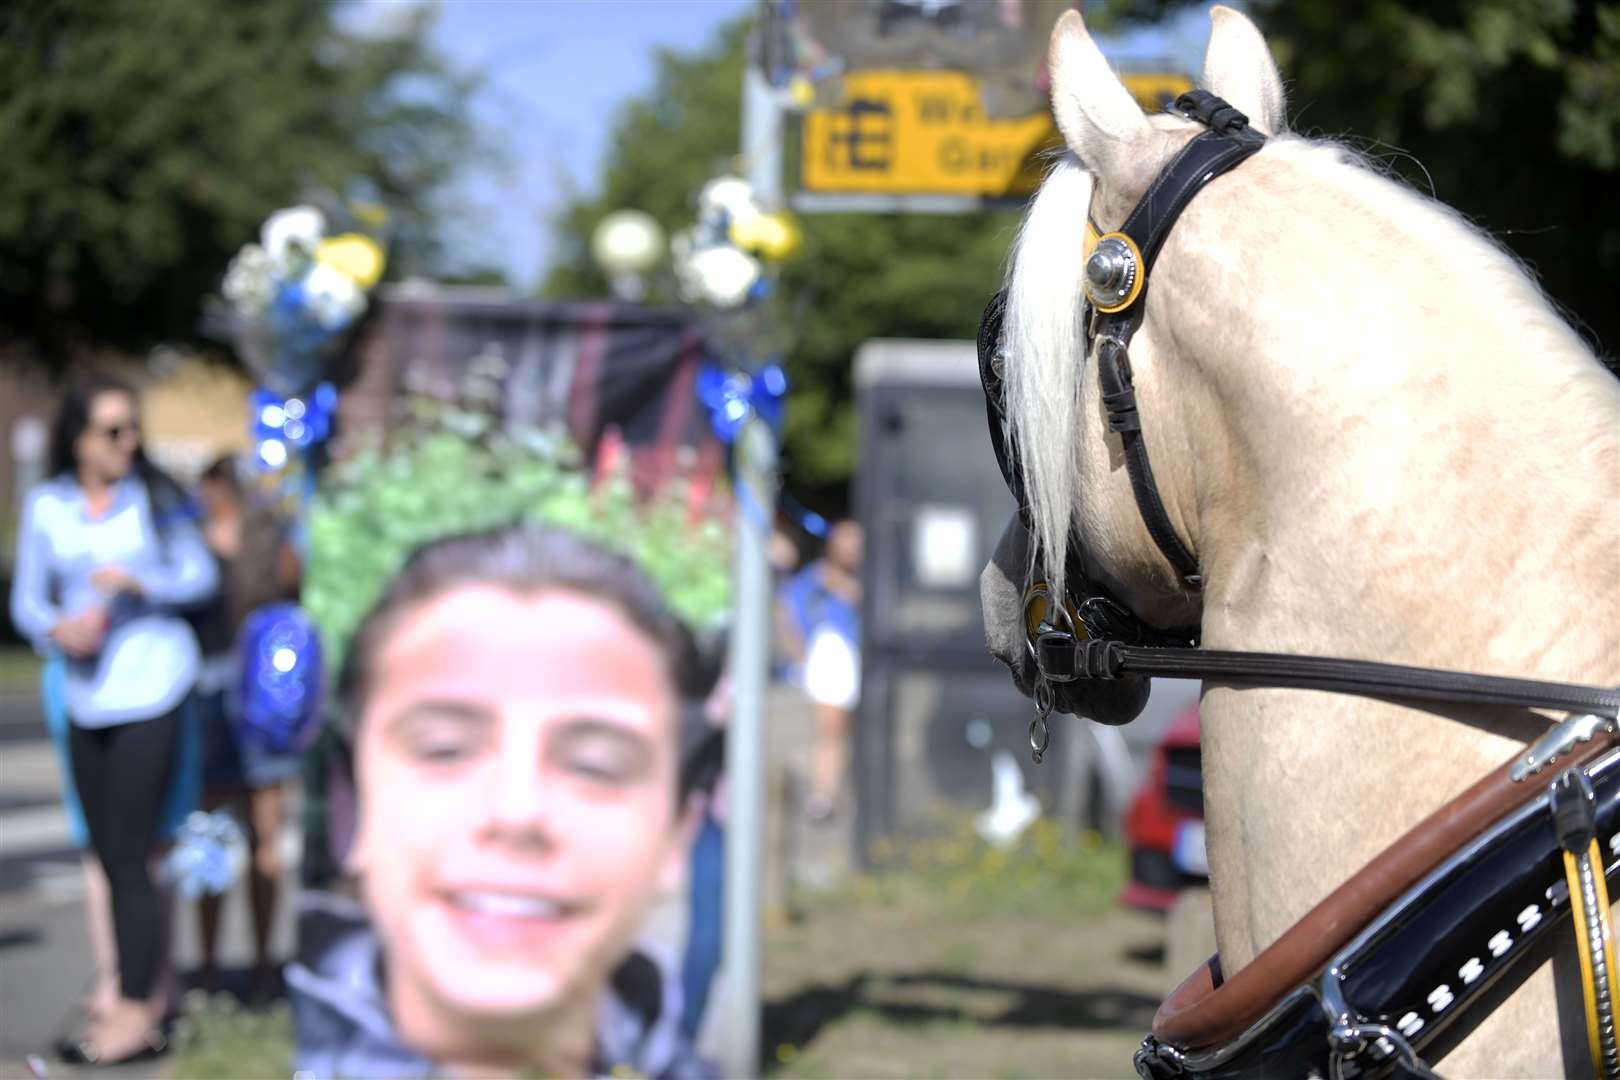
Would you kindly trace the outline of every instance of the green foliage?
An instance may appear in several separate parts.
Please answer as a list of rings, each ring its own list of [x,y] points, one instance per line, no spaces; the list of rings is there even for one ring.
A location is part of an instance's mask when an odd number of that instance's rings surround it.
[[[1072,835],[1051,818],[1040,818],[1007,849],[988,845],[977,833],[970,818],[943,818],[934,836],[902,845],[879,844],[874,852],[877,874],[860,878],[841,893],[824,898],[831,903],[902,905],[917,892],[928,894],[934,903],[964,918],[1049,913],[1055,900],[1069,913],[1101,912],[1114,904],[1127,879],[1127,859],[1121,849],[1093,831]]]
[[[1620,309],[1613,303],[1615,278],[1620,275],[1620,201],[1613,196],[1620,179],[1620,4],[1575,0],[1447,0],[1415,6],[1382,0],[1352,9],[1324,0],[1290,0],[1271,3],[1256,13],[1286,79],[1292,125],[1303,133],[1343,137],[1384,158],[1417,189],[1434,194],[1492,232],[1537,271],[1549,293],[1591,331],[1611,355],[1620,347]]]
[[[337,6],[322,0],[237,4],[216,0],[22,0],[0,9],[0,144],[6,147],[7,167],[0,171],[0,323],[57,364],[72,348],[105,343],[128,348],[192,334],[202,298],[215,290],[228,259],[271,212],[315,190],[346,191],[357,179],[376,186],[370,194],[393,206],[398,234],[391,270],[408,275],[433,255],[429,234],[431,196],[442,188],[468,150],[471,134],[462,112],[471,85],[449,74],[423,44],[426,12],[396,36],[356,36],[336,27]]]
[[[871,337],[971,338],[986,300],[997,288],[1017,214],[1001,212],[969,216],[810,215],[801,219],[805,237],[802,255],[782,271],[779,305],[791,324],[786,365],[792,383],[785,432],[789,485],[802,494],[821,493],[837,503],[853,468],[855,451],[852,364],[855,348]],[[608,286],[588,253],[592,229],[608,212],[629,207],[647,211],[671,234],[693,224],[697,193],[708,180],[737,165],[746,22],[726,25],[707,49],[691,55],[662,52],[653,89],[626,103],[613,125],[600,192],[569,205],[556,220],[563,254],[550,268],[542,290],[551,297],[602,295]],[[649,283],[652,300],[674,300],[673,276],[666,274]]]
[[[412,404],[413,417],[385,446],[364,451],[328,472],[310,517],[310,558],[301,601],[321,628],[330,670],[338,671],[349,637],[412,550],[433,539],[522,520],[541,521],[583,534],[634,558],[661,588],[670,606],[698,632],[714,630],[729,612],[729,564],[726,535],[717,521],[691,523],[679,492],[671,488],[646,505],[639,505],[625,476],[607,477],[593,491],[575,450],[563,436],[540,430],[503,430],[482,411],[418,397]]]
[[[1295,126],[1306,133],[1345,136],[1390,161],[1395,170],[1492,231],[1538,271],[1549,293],[1612,350],[1620,345],[1620,308],[1612,303],[1613,283],[1620,275],[1620,199],[1613,198],[1620,164],[1620,4],[1575,0],[1447,0],[1417,6],[1384,0],[1352,9],[1328,0],[1278,0],[1255,11],[1282,65]],[[782,276],[782,305],[792,316],[793,343],[787,359],[793,385],[786,431],[790,485],[827,492],[846,481],[855,461],[851,356],[871,336],[970,337],[1010,247],[1016,215],[1002,212],[963,217],[815,215],[804,218],[805,252]],[[745,24],[735,22],[701,53],[660,55],[654,89],[626,103],[614,126],[600,192],[571,204],[557,220],[565,254],[551,267],[543,290],[550,296],[601,295],[607,288],[587,249],[592,228],[607,212],[631,206],[648,211],[670,232],[692,223],[696,191],[736,160]],[[1172,0],[1113,0],[1087,13],[1098,28],[1151,21],[1189,6]],[[654,299],[673,298],[668,277],[652,282]]]
[[[792,346],[787,365],[793,387],[783,435],[791,463],[790,482],[817,489],[847,482],[856,462],[853,355],[861,343],[872,338],[970,339],[974,336],[983,307],[998,287],[1019,215],[1001,210],[977,215],[810,215],[803,219],[805,242],[803,255],[784,269],[780,288],[794,313]]]

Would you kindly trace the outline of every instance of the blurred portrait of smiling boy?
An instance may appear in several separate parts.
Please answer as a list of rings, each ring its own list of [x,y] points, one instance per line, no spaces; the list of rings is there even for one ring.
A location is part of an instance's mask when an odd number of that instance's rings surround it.
[[[711,1076],[679,1037],[679,989],[631,945],[654,898],[678,884],[690,838],[680,768],[681,723],[695,665],[690,637],[643,573],[628,560],[568,533],[531,524],[432,542],[416,552],[355,635],[341,688],[354,746],[359,822],[350,856],[373,932],[350,934],[317,966],[295,965],[289,973],[299,1030],[299,1070],[318,1076],[540,1073],[549,1076],[591,1076],[626,1070],[654,1077]]]

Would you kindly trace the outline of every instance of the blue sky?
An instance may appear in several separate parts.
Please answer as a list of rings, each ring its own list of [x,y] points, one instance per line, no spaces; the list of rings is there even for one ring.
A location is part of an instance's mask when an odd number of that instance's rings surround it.
[[[443,56],[455,67],[483,75],[484,85],[475,103],[475,118],[489,141],[504,147],[506,162],[472,163],[454,201],[466,207],[450,246],[465,262],[501,265],[519,289],[535,284],[549,256],[547,219],[574,194],[595,187],[607,134],[618,104],[652,85],[655,49],[695,50],[703,46],[723,22],[751,8],[750,0],[440,0],[432,38]],[[423,6],[422,0],[345,0],[342,18],[359,28],[381,28]]]
[[[551,253],[547,220],[576,193],[592,191],[598,179],[606,137],[619,103],[651,86],[657,48],[692,51],[707,43],[721,23],[752,8],[752,0],[342,0],[342,19],[358,29],[382,29],[427,4],[435,9],[434,43],[453,66],[483,75],[484,87],[474,104],[475,119],[489,141],[505,147],[505,162],[472,162],[454,200],[465,208],[449,241],[463,262],[500,265],[520,290],[535,284]],[[1103,43],[1115,59],[1173,59],[1196,73],[1209,24],[1202,10],[1191,10],[1169,24]]]

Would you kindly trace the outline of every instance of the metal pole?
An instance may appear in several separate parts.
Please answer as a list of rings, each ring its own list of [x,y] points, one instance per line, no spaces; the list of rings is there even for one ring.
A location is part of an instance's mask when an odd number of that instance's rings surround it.
[[[770,648],[772,582],[766,554],[766,526],[755,517],[773,504],[776,466],[774,441],[767,425],[751,420],[738,435],[736,449],[739,511],[736,532],[735,575],[736,602],[731,654],[734,692],[734,712],[727,741],[728,802],[723,951],[727,1003],[722,1062],[726,1077],[756,1077],[760,1067],[760,970],[761,888],[763,884],[766,750],[764,722]]]
[[[776,498],[777,450],[773,433],[765,423],[750,419],[738,434],[735,447],[737,493],[735,569],[735,604],[730,657],[734,699],[726,752],[727,815],[722,963],[725,1004],[720,1063],[727,1078],[757,1077],[761,1063],[760,932],[766,802],[765,711],[771,648],[773,587],[767,549]],[[752,50],[744,71],[741,150],[744,169],[760,203],[770,210],[781,206],[781,122],[776,103]]]

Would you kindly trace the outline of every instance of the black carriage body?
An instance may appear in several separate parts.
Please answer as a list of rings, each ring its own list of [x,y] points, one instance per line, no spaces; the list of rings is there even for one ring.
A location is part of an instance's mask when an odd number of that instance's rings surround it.
[[[1508,995],[1574,936],[1563,858],[1552,811],[1549,790],[1499,821],[1421,881],[1338,953],[1311,983],[1297,988],[1244,1033],[1219,1047],[1184,1051],[1149,1037],[1137,1055],[1137,1071],[1148,1078],[1195,1077],[1211,1080],[1331,1074],[1333,1054],[1342,1053],[1336,1076],[1389,1076],[1399,1065],[1397,1044],[1373,1030],[1381,1026],[1399,1035],[1421,1059],[1433,1061],[1453,1049]],[[1607,880],[1620,876],[1620,750],[1610,751],[1586,769],[1595,794],[1594,817]],[[1348,1045],[1333,1029],[1344,1013],[1363,1035]]]

